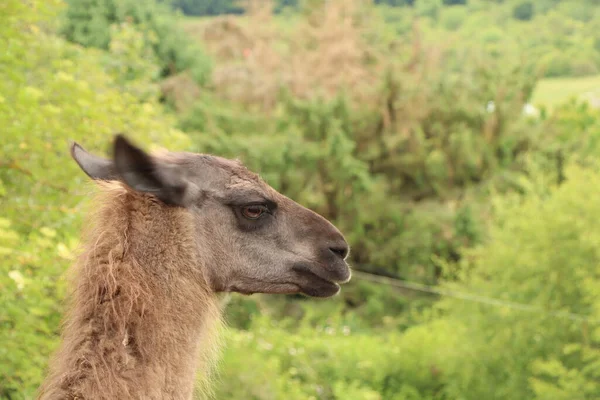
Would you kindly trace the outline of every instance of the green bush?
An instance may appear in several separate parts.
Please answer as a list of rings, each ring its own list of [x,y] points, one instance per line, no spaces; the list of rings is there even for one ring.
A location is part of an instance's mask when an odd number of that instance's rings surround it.
[[[103,53],[68,43],[48,30],[62,8],[60,1],[37,0],[33,1],[7,0],[0,5],[0,36],[7,39],[9,47],[0,54],[0,123],[2,127],[0,153],[0,206],[2,213],[0,220],[0,391],[0,398],[13,399],[31,398],[41,381],[48,358],[56,345],[65,287],[64,272],[72,260],[72,254],[77,245],[82,214],[87,211],[84,198],[92,189],[87,179],[69,156],[68,140],[76,140],[95,152],[105,152],[107,143],[115,132],[125,132],[140,141],[161,144],[182,149],[189,144],[187,137],[172,128],[174,121],[164,116],[158,104],[119,90],[119,85],[103,70]]]
[[[125,23],[111,26],[111,38],[108,51],[103,58],[103,64],[107,72],[118,85],[121,91],[128,92],[143,101],[158,98],[159,94],[158,87],[155,83],[159,75],[158,61],[147,46],[143,34],[130,23]]]
[[[439,306],[456,325],[465,327],[462,343],[461,364],[453,371],[446,371],[447,381],[446,390],[450,398],[476,399],[555,398],[597,398],[600,394],[598,382],[599,365],[597,319],[600,302],[597,289],[600,283],[597,271],[600,260],[595,216],[600,216],[600,203],[592,200],[600,196],[600,174],[597,170],[571,166],[566,171],[566,181],[558,187],[543,179],[538,182],[534,180],[525,198],[514,196],[497,201],[494,221],[488,243],[466,253],[459,269],[462,275],[460,290],[508,302],[516,302],[528,305],[534,310],[480,304],[458,300],[444,300]],[[590,317],[589,323],[564,317],[564,312]]]
[[[192,72],[198,83],[203,84],[208,81],[211,69],[211,62],[199,45],[186,35],[184,31],[180,28],[175,17],[167,5],[155,1],[119,0],[66,0],[68,4],[64,19],[62,31],[68,40],[89,47],[95,47],[108,50],[111,39],[111,26],[115,24],[132,23],[145,35],[144,43],[151,48],[159,62],[161,75],[168,76],[187,70]]]
[[[218,15],[230,13],[238,13],[243,12],[243,10],[235,6],[235,1],[231,0],[175,0],[170,4],[175,8],[180,9],[185,15],[202,16],[213,15]]]
[[[279,399],[341,399],[362,400],[366,399],[419,400],[442,399],[440,390],[443,378],[438,368],[457,356],[456,351],[455,335],[445,334],[457,330],[444,322],[433,324],[426,329],[416,328],[403,335],[392,331],[379,336],[355,333],[347,326],[333,324],[316,327],[304,327],[291,334],[287,329],[285,322],[277,323],[268,318],[264,317],[255,320],[250,331],[230,330],[227,335],[226,348],[223,358],[216,398],[240,398],[256,400]]]
[[[419,16],[432,18],[432,20],[436,20],[443,6],[442,0],[414,0],[413,6],[417,15]]]
[[[455,40],[454,47],[458,50],[481,44],[481,42],[509,43],[522,51],[525,57],[537,64],[547,68],[547,76],[580,76],[597,74],[600,69],[600,53],[595,45],[596,32],[600,29],[600,14],[596,13],[597,7],[593,0],[589,1],[552,0],[548,1],[520,1],[482,1],[472,2],[465,6],[444,6],[431,15],[439,15],[434,19],[429,19],[425,26],[428,34],[437,36],[440,43]],[[423,10],[415,7],[414,14],[407,10],[397,10],[402,14],[404,19],[413,20],[412,15],[421,13],[428,14],[426,6]],[[386,18],[387,24],[396,25],[396,18]],[[397,30],[399,34],[404,35],[409,31],[405,28]],[[388,8],[381,11],[393,15],[393,11]],[[422,8],[430,2],[414,4]]]
[[[567,102],[556,107],[551,116],[545,121],[543,130],[545,139],[536,146],[536,152],[530,156],[531,164],[535,164],[538,175],[545,175],[551,182],[562,182],[565,178],[565,165],[574,164],[585,166],[593,165],[600,154],[600,110],[591,106],[589,101],[572,99]]]
[[[441,16],[441,23],[444,28],[451,31],[455,31],[459,29],[467,17],[469,12],[463,7],[449,7],[443,9]]]
[[[520,3],[514,7],[513,12],[513,17],[518,20],[527,21],[532,19],[534,15],[534,4],[528,0],[524,2]]]

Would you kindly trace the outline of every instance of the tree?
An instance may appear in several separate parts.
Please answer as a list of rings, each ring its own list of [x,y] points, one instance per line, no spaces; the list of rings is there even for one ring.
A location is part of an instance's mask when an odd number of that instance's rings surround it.
[[[174,0],[172,4],[173,7],[181,10],[185,15],[202,16],[212,16],[226,14],[239,13],[243,13],[243,9],[236,6],[236,0]]]
[[[106,50],[110,42],[112,25],[127,22],[132,23],[144,33],[146,45],[150,47],[158,59],[162,76],[170,76],[186,70],[191,70],[198,83],[203,83],[208,77],[210,73],[210,61],[197,43],[193,41],[179,26],[172,11],[164,3],[158,3],[154,0],[139,1],[135,0],[67,0],[68,6],[65,16],[65,22],[61,31],[68,40],[88,47],[95,47]]]
[[[534,15],[534,4],[529,1],[520,3],[513,8],[513,17],[518,20],[527,21],[532,19]]]

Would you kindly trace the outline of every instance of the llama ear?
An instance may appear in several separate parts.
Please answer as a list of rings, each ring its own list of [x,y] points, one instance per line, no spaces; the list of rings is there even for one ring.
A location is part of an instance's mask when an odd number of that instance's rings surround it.
[[[170,205],[185,206],[190,202],[190,193],[193,185],[181,176],[176,167],[157,160],[133,144],[121,134],[115,136],[114,147],[114,163],[116,170],[122,181],[133,189],[138,191],[152,194],[165,203]]]
[[[117,180],[118,178],[114,164],[109,160],[90,154],[77,143],[75,142],[71,142],[70,151],[72,157],[86,174],[91,178],[95,180]]]

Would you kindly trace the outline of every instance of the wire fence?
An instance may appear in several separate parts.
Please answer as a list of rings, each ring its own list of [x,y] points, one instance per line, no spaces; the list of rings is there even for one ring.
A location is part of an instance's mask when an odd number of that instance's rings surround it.
[[[465,292],[448,289],[436,286],[432,286],[414,282],[373,274],[364,271],[353,269],[352,276],[361,279],[398,288],[422,292],[484,304],[496,307],[503,307],[525,312],[535,313],[556,318],[569,319],[574,321],[598,324],[600,319],[581,314],[564,311],[558,311],[548,310],[538,306],[493,298]]]

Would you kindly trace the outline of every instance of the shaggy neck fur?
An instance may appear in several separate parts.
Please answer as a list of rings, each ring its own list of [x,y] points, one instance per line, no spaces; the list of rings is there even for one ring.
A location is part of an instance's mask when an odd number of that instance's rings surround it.
[[[203,273],[204,267],[194,236],[192,215],[184,209],[165,206],[148,196],[131,191],[116,183],[104,184],[99,206],[86,240],[84,251],[75,267],[75,293],[63,334],[63,342],[52,363],[50,373],[40,392],[40,399],[191,399],[197,368],[202,368],[205,379],[212,369],[211,360],[217,347],[215,335],[220,323],[220,312],[217,297],[209,288]]]

